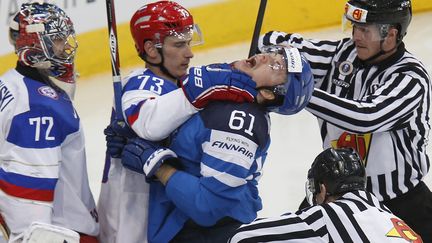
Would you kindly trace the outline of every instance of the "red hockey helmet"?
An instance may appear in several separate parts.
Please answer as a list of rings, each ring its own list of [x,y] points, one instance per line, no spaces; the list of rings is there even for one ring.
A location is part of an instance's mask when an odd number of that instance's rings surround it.
[[[202,43],[202,36],[198,26],[194,24],[193,18],[189,11],[177,3],[170,1],[160,1],[148,4],[138,9],[132,17],[130,23],[130,28],[132,36],[135,42],[135,45],[139,54],[144,54],[144,42],[148,40],[153,41],[160,49],[165,37],[170,36],[175,36],[181,39],[191,40],[190,46]]]

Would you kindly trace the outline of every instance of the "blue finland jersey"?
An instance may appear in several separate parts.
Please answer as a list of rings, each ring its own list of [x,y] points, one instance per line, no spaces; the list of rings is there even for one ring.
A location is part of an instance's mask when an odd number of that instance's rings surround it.
[[[256,218],[257,212],[263,207],[258,193],[257,184],[270,142],[269,131],[269,118],[267,112],[256,104],[237,104],[225,102],[217,102],[211,104],[205,109],[188,120],[178,131],[174,136],[171,147],[181,160],[182,171],[177,171],[170,179],[165,188],[160,182],[152,182],[150,197],[148,238],[150,242],[168,242],[180,231],[186,221],[190,219],[203,226],[211,226],[224,217],[230,217],[244,223],[250,222]]]

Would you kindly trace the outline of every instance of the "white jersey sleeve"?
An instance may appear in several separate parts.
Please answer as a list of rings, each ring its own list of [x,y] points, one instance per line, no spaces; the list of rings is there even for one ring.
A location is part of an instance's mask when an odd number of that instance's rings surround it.
[[[173,131],[186,121],[189,117],[197,112],[196,108],[192,106],[184,95],[182,90],[177,88],[176,84],[171,81],[163,79],[153,74],[149,69],[135,71],[129,76],[123,90],[122,101],[122,106],[125,119],[138,136],[150,140],[156,141],[164,139]]]

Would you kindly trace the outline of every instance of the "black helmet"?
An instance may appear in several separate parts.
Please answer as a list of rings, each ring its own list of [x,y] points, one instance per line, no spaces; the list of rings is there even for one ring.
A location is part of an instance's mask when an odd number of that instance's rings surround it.
[[[398,41],[401,41],[406,34],[408,26],[410,23],[412,17],[411,0],[349,0],[345,7],[345,17],[349,20],[359,23],[365,23],[388,24],[395,26],[398,30]]]
[[[320,153],[315,159],[308,173],[309,192],[314,196],[320,192],[320,184],[324,184],[329,195],[334,195],[356,190],[365,190],[366,182],[365,168],[360,157],[354,149],[350,148],[338,148],[340,149],[329,148]]]

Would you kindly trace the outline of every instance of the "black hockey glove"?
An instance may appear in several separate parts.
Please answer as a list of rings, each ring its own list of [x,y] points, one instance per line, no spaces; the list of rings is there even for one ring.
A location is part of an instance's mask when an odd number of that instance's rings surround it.
[[[112,158],[121,158],[121,154],[123,150],[124,146],[125,146],[129,139],[136,137],[136,136],[132,129],[123,121],[113,120],[104,130],[105,137],[106,143],[107,151]]]

